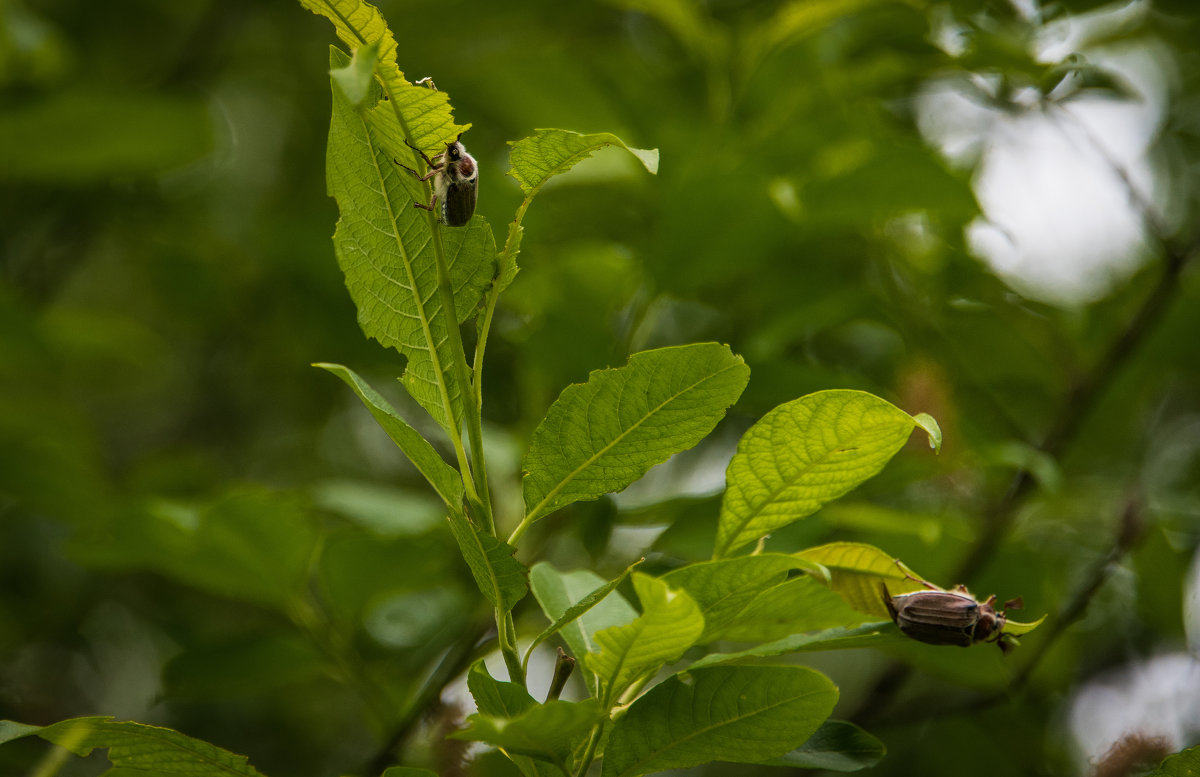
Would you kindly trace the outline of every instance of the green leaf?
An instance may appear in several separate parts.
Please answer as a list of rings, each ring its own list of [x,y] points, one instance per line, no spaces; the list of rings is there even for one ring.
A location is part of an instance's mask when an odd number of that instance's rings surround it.
[[[563,391],[534,433],[525,461],[524,497],[527,510],[525,523],[530,523],[567,504],[621,490],[673,454],[688,449],[708,434],[740,395],[749,378],[749,368],[723,344],[707,343],[645,351],[632,356],[625,367],[592,372],[587,383],[570,386]]]
[[[509,223],[508,233],[503,250],[498,258],[497,276],[494,282],[495,286],[492,292],[493,295],[498,295],[509,287],[519,272],[516,258],[520,252],[520,247],[523,237],[524,229],[522,225],[514,221]]]
[[[225,636],[218,644],[184,646],[164,664],[161,674],[164,696],[179,699],[227,700],[238,698],[266,697],[282,689],[300,687],[306,683],[324,681],[331,669],[329,658],[296,630]]]
[[[434,771],[421,768],[397,766],[387,768],[380,777],[440,777]]]
[[[605,586],[607,581],[588,570],[578,570],[567,573],[560,572],[547,562],[540,562],[532,568],[530,577],[532,590],[547,618],[556,622],[572,607],[581,602],[590,594]],[[620,593],[615,592],[600,600],[587,611],[561,628],[560,633],[575,657],[581,658],[600,649],[594,637],[597,632],[610,627],[630,623],[639,615]],[[589,689],[598,694],[598,679],[584,661],[579,666],[587,674]]]
[[[957,535],[967,530],[960,523],[963,519],[955,516],[935,515],[919,512],[912,512],[863,501],[843,500],[823,506],[819,516],[822,522],[832,528],[857,533],[878,533],[898,535],[907,535],[918,538],[926,545],[934,546],[945,532],[953,532]]]
[[[807,575],[790,579],[760,593],[733,619],[722,628],[716,630],[707,638],[711,641],[723,640],[741,642],[758,642],[780,639],[792,634],[809,632],[837,626],[855,626],[871,618],[855,611],[839,596],[819,581]]]
[[[515,558],[515,548],[490,534],[475,524],[461,512],[452,511],[449,515],[450,529],[480,590],[492,606],[502,613],[507,613],[523,598],[528,589],[528,569]]]
[[[343,516],[379,537],[419,537],[439,528],[445,515],[446,505],[439,499],[423,490],[415,491],[400,487],[393,487],[365,480],[332,479],[313,483],[310,490],[315,505],[322,509]]]
[[[476,713],[467,719],[465,728],[449,735],[456,739],[485,742],[510,753],[553,763],[566,771],[574,748],[605,715],[594,698],[580,702],[572,702],[557,700],[535,705],[511,717]]]
[[[771,765],[842,772],[850,772],[872,767],[878,764],[886,754],[886,748],[882,742],[856,725],[845,721],[828,720],[799,748],[769,762]]]
[[[664,770],[685,768],[713,761],[757,763],[783,755],[808,739],[831,713],[839,694],[831,681],[819,673],[803,667],[737,666],[699,670],[665,680],[635,702],[615,724],[605,750],[602,777],[632,777]]]
[[[686,650],[694,644],[703,632],[704,621],[697,603],[683,591],[673,589],[661,580],[639,573],[633,573],[633,584],[642,605],[642,614],[631,623],[602,630],[594,636],[601,650],[585,656],[585,663],[600,679],[601,697],[605,708],[617,701],[626,689],[653,674],[666,664],[680,658]]]
[[[720,639],[739,639],[735,636],[723,636],[730,627],[746,621],[747,608],[755,608],[755,603],[770,591],[787,584],[788,573],[795,569],[812,569],[815,565],[794,556],[779,554],[761,554],[757,555],[690,564],[663,575],[661,580],[671,586],[685,590],[699,605],[705,621],[705,630],[699,641],[705,643]],[[790,613],[770,605],[767,614],[788,618]],[[819,590],[824,589],[820,584],[809,580]]]
[[[313,365],[334,374],[350,386],[379,424],[405,455],[430,483],[441,498],[454,511],[461,511],[464,494],[464,486],[458,472],[445,462],[431,445],[397,413],[391,405],[357,374],[348,368],[338,364],[318,363]]]
[[[920,413],[912,417],[915,424],[925,430],[928,436],[929,446],[936,451],[940,452],[943,436],[939,425],[936,420],[928,413]]]
[[[351,62],[345,67],[331,69],[330,74],[345,94],[353,106],[357,108],[362,107],[371,91],[371,87],[376,83],[374,77],[374,68],[377,61],[380,40],[354,50]]]
[[[725,28],[715,22],[708,13],[705,4],[692,0],[607,0],[613,6],[643,13],[655,19],[667,29],[688,52],[700,62],[713,66],[723,64],[728,48],[728,34]]]
[[[480,216],[464,228],[440,229],[436,240],[428,214],[413,207],[413,203],[427,201],[426,188],[393,160],[406,140],[385,102],[366,112],[358,112],[337,85],[333,86],[333,111],[328,144],[327,173],[329,190],[339,204],[340,216],[334,238],[336,253],[364,333],[387,347],[394,347],[409,360],[402,381],[409,392],[445,429],[458,431],[467,387],[462,386],[457,362],[462,359],[450,330],[473,314],[491,277],[496,250],[491,230]],[[442,245],[456,313],[450,316],[439,288],[437,246]],[[335,50],[331,51],[331,67],[345,65],[346,57]]]
[[[93,84],[74,89],[48,91],[43,96],[11,102],[0,114],[0,181],[72,186],[109,185],[112,179],[155,176],[184,167],[210,153],[213,145],[211,109],[201,97],[184,97],[180,89],[168,94],[149,94],[142,90],[124,92],[98,88]]]
[[[1163,760],[1158,769],[1146,777],[1200,777],[1200,746],[1187,749],[1170,756]]]
[[[525,688],[514,683],[499,681],[491,677],[482,660],[475,663],[468,672],[468,688],[481,714],[495,718],[513,718],[539,705]],[[523,774],[539,777],[560,774],[554,768],[526,756],[509,753],[509,758],[516,764]]]
[[[905,444],[917,422],[910,416],[884,400],[862,391],[834,390],[814,393],[775,408],[745,433],[727,470],[727,489],[720,514],[714,558],[725,557],[739,548],[815,512],[821,506],[845,494],[880,471],[891,457]]]
[[[640,160],[650,173],[657,174],[659,154],[657,149],[648,150],[632,148],[619,138],[609,133],[583,134],[561,129],[537,129],[534,135],[509,143],[513,147],[510,156],[511,167],[509,174],[519,182],[528,199],[532,198],[550,177],[567,171],[599,149],[609,146],[624,148]]]
[[[890,643],[902,643],[907,640],[891,621],[867,623],[853,628],[835,627],[811,634],[797,634],[732,653],[712,653],[693,663],[688,670],[729,663],[742,663],[747,659],[779,656],[795,653],[883,646]]]
[[[778,6],[773,15],[762,23],[761,27],[751,39],[753,44],[760,45],[765,49],[759,55],[765,55],[775,49],[794,44],[820,31],[830,24],[868,7],[881,4],[884,0],[792,0]]]
[[[297,494],[275,492],[259,487],[238,487],[210,501],[196,504],[161,500],[131,510],[72,539],[71,557],[102,567],[151,569],[165,576],[212,594],[288,612],[298,598],[307,597],[310,571],[321,533],[307,501]]]
[[[930,589],[922,579],[897,559],[876,547],[862,543],[836,542],[801,551],[797,555],[825,566],[831,573],[830,587],[858,611],[885,618],[891,617],[883,601],[880,583],[886,584],[889,594],[894,595]]]
[[[1017,636],[1021,636],[1029,633],[1041,625],[1048,616],[1044,615],[1033,622],[1020,622],[1009,619],[1006,619],[1005,625],[1003,630],[1006,635]]]
[[[371,43],[379,48],[375,71],[388,98],[387,109],[392,117],[391,121],[420,149],[438,150],[471,127],[454,123],[448,96],[443,92],[408,82],[397,65],[395,40],[382,14],[373,6],[360,0],[299,0],[302,6],[331,20],[340,39],[349,45],[353,52]],[[330,65],[334,69],[345,66],[345,61]]]
[[[527,666],[529,658],[537,646],[564,627],[583,615],[606,598],[611,593],[626,579],[636,566],[642,563],[646,559],[642,558],[628,566],[620,575],[595,589],[580,600],[570,606],[533,640],[527,649],[524,662]]]
[[[481,659],[471,666],[468,672],[468,688],[480,713],[494,717],[515,717],[537,705],[536,701],[529,693],[527,689],[515,683],[496,680],[489,673],[484,663]]]
[[[259,772],[249,765],[245,756],[237,755],[203,741],[186,736],[174,730],[127,721],[115,721],[110,717],[86,717],[67,720],[44,727],[30,726],[9,721],[0,721],[0,743],[24,736],[35,735],[60,746],[83,758],[97,748],[108,748],[108,758],[116,770],[127,769],[154,775],[187,775],[193,777],[262,777]]]

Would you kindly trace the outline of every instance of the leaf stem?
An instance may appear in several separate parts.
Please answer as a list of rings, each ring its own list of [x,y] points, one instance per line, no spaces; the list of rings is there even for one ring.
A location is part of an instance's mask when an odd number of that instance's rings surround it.
[[[537,512],[533,512],[526,515],[510,535],[507,541],[508,545],[514,545],[538,516]]]
[[[459,384],[459,394],[475,465],[475,472],[467,456],[453,399],[443,378],[439,377],[442,408],[446,417],[445,427],[455,451],[467,498],[473,508],[472,512],[480,516],[491,535],[495,533],[482,450],[481,425],[478,407],[466,399],[470,393],[471,378],[466,361],[446,258],[440,231],[441,225],[434,210],[429,210],[427,214],[433,239],[439,296],[445,321],[446,335],[452,354],[452,369]],[[388,80],[381,77],[380,81],[401,131],[410,148],[415,170],[424,159],[413,143],[412,133]],[[444,367],[441,363],[431,333],[427,332],[428,346],[439,376],[444,375]],[[421,183],[425,195],[432,198],[432,185],[428,181]]]
[[[575,773],[575,777],[584,777],[595,757],[596,751],[600,742],[605,722],[602,721],[593,727],[586,750]]]
[[[526,687],[526,675],[515,642],[515,625],[510,611],[502,615],[497,611],[498,640],[503,658],[509,674],[510,681],[516,683],[522,687]]]
[[[473,363],[473,386],[477,408],[482,408],[482,375],[485,351],[499,295],[503,290],[499,282],[499,273],[503,271],[503,264],[501,261],[498,265],[498,276],[494,278],[488,294],[488,298],[478,334]],[[516,244],[519,240],[521,223],[535,193],[525,197],[514,217],[513,223],[518,229],[510,229],[499,257],[509,257],[512,261],[516,251]]]
[[[1099,360],[1091,370],[1077,379],[1064,395],[1058,412],[1037,450],[1058,458],[1073,440],[1097,403],[1133,355],[1151,334],[1178,294],[1183,270],[1200,250],[1200,232],[1181,244],[1167,234],[1160,218],[1130,183],[1129,176],[1116,162],[1106,155],[1107,162],[1125,184],[1149,231],[1164,250],[1164,265],[1159,279],[1122,330],[1110,343]],[[1022,468],[1016,472],[1004,493],[985,511],[982,529],[952,578],[965,583],[975,578],[992,559],[999,544],[1004,540],[1015,521],[1019,506],[1037,484],[1030,469]],[[911,667],[895,663],[878,679],[854,719],[879,718],[879,712],[891,702],[911,673]]]

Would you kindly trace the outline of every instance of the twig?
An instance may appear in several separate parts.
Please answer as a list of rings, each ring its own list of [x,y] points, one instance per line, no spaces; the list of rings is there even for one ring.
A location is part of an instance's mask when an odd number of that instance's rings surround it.
[[[1173,250],[1164,238],[1167,255],[1163,272],[1154,288],[1138,309],[1127,326],[1111,344],[1093,370],[1076,381],[1068,391],[1056,420],[1038,448],[1043,453],[1057,458],[1074,438],[1082,424],[1120,370],[1166,312],[1178,289],[1178,280],[1189,260],[1200,247],[1200,239],[1192,241],[1185,249]],[[1003,497],[986,513],[983,529],[953,577],[956,582],[967,582],[977,576],[991,559],[995,547],[1006,535],[1016,515],[1016,508],[1034,485],[1034,479],[1029,469],[1019,469]]]
[[[428,708],[439,698],[444,687],[472,663],[477,646],[492,628],[490,621],[467,632],[450,648],[411,701],[403,716],[386,742],[371,759],[366,769],[368,775],[377,775],[397,762],[397,752]]]
[[[1200,249],[1200,233],[1182,245],[1172,240],[1162,219],[1136,188],[1127,172],[1089,135],[1101,156],[1128,189],[1131,203],[1139,210],[1148,231],[1161,245],[1165,254],[1163,270],[1157,282],[1123,330],[1111,343],[1093,369],[1075,381],[1064,397],[1061,407],[1037,450],[1057,459],[1074,439],[1082,425],[1122,368],[1159,322],[1178,292],[1179,279],[1188,263]],[[982,529],[953,576],[955,582],[967,583],[978,576],[991,560],[997,547],[1009,533],[1021,503],[1036,484],[1030,469],[1020,468],[1014,475],[1003,495],[985,511]],[[888,705],[912,673],[911,666],[895,664],[883,673],[854,719],[876,718]]]
[[[1048,633],[1043,637],[1035,651],[1006,689],[996,692],[969,695],[947,703],[942,696],[916,699],[889,718],[905,724],[921,724],[952,715],[974,714],[994,705],[1014,698],[1026,690],[1031,676],[1043,659],[1068,629],[1082,617],[1094,597],[1116,568],[1118,564],[1144,537],[1145,524],[1142,517],[1141,502],[1136,498],[1131,498],[1120,516],[1114,541],[1108,552],[1093,564],[1074,591],[1064,602],[1046,629]],[[859,722],[877,719],[872,709],[865,708]],[[898,663],[893,670],[903,670],[909,668]]]
[[[1010,687],[1011,691],[1020,691],[1024,689],[1037,666],[1066,630],[1081,618],[1095,595],[1112,574],[1121,560],[1140,542],[1145,532],[1145,524],[1142,514],[1142,505],[1138,499],[1132,497],[1127,504],[1120,517],[1117,535],[1111,548],[1104,557],[1096,561],[1072,596],[1062,605],[1058,613],[1048,626],[1048,632],[1042,639],[1037,649],[1015,677]]]

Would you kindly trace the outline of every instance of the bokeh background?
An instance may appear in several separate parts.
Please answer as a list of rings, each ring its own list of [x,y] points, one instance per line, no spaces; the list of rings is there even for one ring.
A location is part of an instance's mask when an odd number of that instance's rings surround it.
[[[769,541],[779,551],[839,538],[875,543],[931,579],[1025,600],[1027,616],[1051,615],[1009,658],[990,648],[851,652],[810,659],[843,689],[837,716],[858,721],[886,742],[890,754],[870,774],[1084,774],[1125,733],[1162,736],[1166,753],[1200,742],[1200,566],[1200,278],[1194,266],[1200,229],[1200,29],[1192,2],[614,0],[610,2],[413,2],[382,2],[409,78],[431,76],[450,97],[482,171],[479,208],[501,238],[521,195],[507,171],[507,144],[542,126],[616,133],[631,145],[662,150],[658,177],[617,152],[600,154],[545,189],[526,216],[521,275],[501,303],[486,363],[485,416],[498,498],[514,521],[521,451],[531,431],[561,388],[646,347],[705,340],[727,341],[752,367],[750,388],[709,442],[659,468],[620,497],[570,507],[528,533],[523,557],[612,574],[649,549],[650,572],[710,555],[724,467],[740,434],[771,407],[817,389],[862,388],[940,420],[947,442],[936,458],[918,440],[861,490]],[[468,761],[442,737],[462,713],[453,675],[489,621],[429,492],[344,386],[309,363],[334,360],[356,368],[416,420],[396,381],[402,360],[362,338],[329,241],[338,213],[323,184],[332,27],[292,2],[0,0],[0,717],[38,725],[90,713],[168,725],[245,755],[270,777],[377,773],[393,754],[445,774],[512,774],[488,753]],[[0,773],[24,775],[49,756],[41,741],[0,747]],[[516,613],[527,636],[545,625],[530,599]],[[60,775],[99,774],[103,759],[62,763]],[[718,764],[711,774],[772,772]]]

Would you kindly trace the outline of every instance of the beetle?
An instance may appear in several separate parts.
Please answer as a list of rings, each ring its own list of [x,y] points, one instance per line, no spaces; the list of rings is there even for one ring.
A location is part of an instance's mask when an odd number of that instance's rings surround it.
[[[461,133],[456,140],[446,144],[446,150],[432,158],[406,140],[406,144],[420,155],[430,169],[424,176],[396,160],[393,160],[421,181],[433,180],[433,197],[429,204],[414,202],[414,207],[436,212],[440,222],[448,226],[465,226],[470,220],[476,208],[478,185],[478,164],[461,143]],[[436,210],[439,199],[441,203],[441,210]]]
[[[880,585],[884,603],[892,619],[905,635],[915,640],[934,645],[954,645],[966,647],[979,642],[995,642],[1006,652],[1011,646],[1012,637],[1003,633],[1007,621],[1007,609],[1019,609],[1023,606],[1020,598],[1008,601],[998,612],[995,605],[996,599],[994,594],[981,604],[961,585],[950,591],[942,590],[921,581],[931,589],[892,596],[882,581]]]

